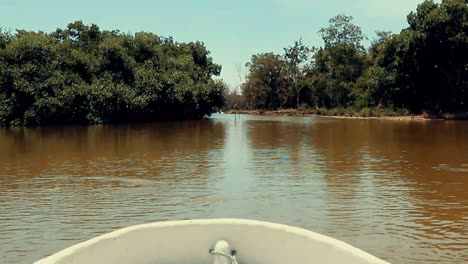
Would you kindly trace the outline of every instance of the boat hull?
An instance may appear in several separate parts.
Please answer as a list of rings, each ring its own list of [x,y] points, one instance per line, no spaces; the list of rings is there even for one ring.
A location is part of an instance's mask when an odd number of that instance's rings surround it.
[[[103,235],[73,246],[44,259],[37,261],[36,264],[73,264],[96,263],[132,264],[179,263],[212,263],[213,257],[208,251],[220,240],[226,240],[237,253],[237,260],[241,263],[255,264],[314,263],[381,264],[389,264],[384,261],[350,245],[338,240],[303,229],[279,224],[249,220],[235,219],[211,219],[209,220],[192,220],[159,222],[134,226],[122,229]]]

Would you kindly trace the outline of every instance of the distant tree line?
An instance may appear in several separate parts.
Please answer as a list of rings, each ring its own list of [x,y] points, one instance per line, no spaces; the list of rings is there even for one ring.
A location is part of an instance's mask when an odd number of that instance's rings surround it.
[[[221,66],[214,63],[209,52],[201,42],[179,43],[170,38],[161,37],[151,33],[124,34],[117,31],[101,31],[97,25],[88,26],[78,21],[68,25],[65,29],[59,29],[51,33],[18,30],[15,34],[0,29],[0,126],[28,126],[56,124],[96,124],[116,122],[199,118],[213,112],[225,102],[225,84],[212,78],[220,74]]]
[[[352,107],[357,109],[378,107],[396,109],[407,109],[411,112],[432,111],[439,112],[464,111],[468,110],[468,0],[443,0],[440,4],[432,1],[425,1],[419,5],[416,12],[410,13],[407,17],[409,25],[398,34],[387,32],[377,32],[377,38],[372,41],[369,48],[365,48],[362,43],[365,38],[359,26],[352,23],[352,16],[339,15],[331,19],[329,26],[318,31],[326,45],[318,48],[305,46],[301,39],[285,49],[283,54],[265,53],[253,55],[247,66],[248,70],[246,81],[242,86],[242,93],[245,98],[245,107],[252,109],[308,108],[340,108]]]

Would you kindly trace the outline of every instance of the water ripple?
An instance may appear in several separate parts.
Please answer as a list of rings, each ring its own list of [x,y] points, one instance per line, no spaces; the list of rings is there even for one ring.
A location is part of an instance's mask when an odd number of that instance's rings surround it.
[[[5,263],[29,263],[76,243],[113,230],[131,225],[166,220],[223,217],[249,218],[283,223],[303,227],[343,240],[393,263],[468,263],[468,182],[467,178],[468,128],[464,125],[439,123],[411,124],[392,122],[298,118],[242,117],[241,121],[219,116],[214,119],[197,122],[80,128],[27,129],[20,133],[15,130],[0,130],[0,241],[0,258]]]

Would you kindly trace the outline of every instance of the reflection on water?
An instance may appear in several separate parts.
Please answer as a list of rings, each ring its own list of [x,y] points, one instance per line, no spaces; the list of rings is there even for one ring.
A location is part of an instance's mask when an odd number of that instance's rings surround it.
[[[84,127],[54,127],[27,129],[0,129],[0,258],[3,263],[29,263],[76,243],[121,227],[155,221],[197,218],[234,217],[272,221],[303,227],[343,240],[393,263],[466,263],[468,259],[468,122],[409,122],[366,120],[345,120],[318,118],[268,117],[242,116],[240,121],[229,115],[216,115],[212,119],[195,122],[184,122]]]

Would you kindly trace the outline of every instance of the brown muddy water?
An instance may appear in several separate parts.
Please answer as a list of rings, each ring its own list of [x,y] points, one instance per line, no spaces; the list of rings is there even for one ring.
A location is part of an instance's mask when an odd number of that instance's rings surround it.
[[[214,115],[211,119],[200,121],[79,127],[61,127],[0,129],[0,263],[30,263],[74,244],[122,227],[162,220],[229,217],[271,221],[306,228],[344,241],[393,263],[468,263],[468,121],[416,121],[354,120],[305,117],[285,117],[243,116],[236,121],[233,115]]]

